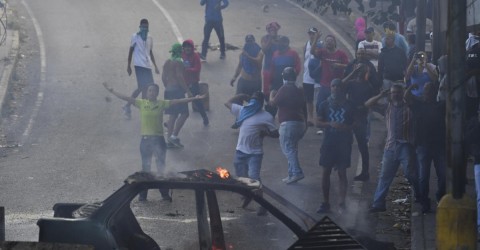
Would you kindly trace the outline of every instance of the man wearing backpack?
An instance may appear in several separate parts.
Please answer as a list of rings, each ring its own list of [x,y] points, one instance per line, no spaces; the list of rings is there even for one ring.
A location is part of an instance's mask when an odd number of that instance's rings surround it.
[[[304,66],[303,83],[303,87],[304,93],[307,109],[307,126],[314,126],[313,106],[314,88],[315,83],[318,83],[312,75],[313,72],[309,72],[309,64],[311,60],[315,60],[313,55],[311,53],[311,48],[313,43],[314,45],[314,40],[317,33],[318,33],[318,29],[312,26],[308,31],[309,39],[306,43],[304,49]]]

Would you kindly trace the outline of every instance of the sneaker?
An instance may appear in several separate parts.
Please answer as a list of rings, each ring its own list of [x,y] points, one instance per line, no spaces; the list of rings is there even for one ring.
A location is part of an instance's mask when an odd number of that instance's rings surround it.
[[[263,216],[267,215],[267,210],[263,207],[259,207],[257,211],[257,216]]]
[[[371,213],[385,212],[386,210],[386,208],[384,207],[375,207],[373,206],[369,208],[368,212]]]
[[[180,139],[178,138],[174,139],[170,138],[168,138],[168,142],[169,142],[175,145],[176,148],[183,148],[184,146],[184,145],[180,143]]]
[[[283,177],[282,182],[286,182],[292,177],[288,176],[284,178]]]
[[[340,214],[344,214],[347,210],[345,203],[341,203],[340,205],[339,203],[338,213]]]
[[[303,179],[304,178],[304,174],[299,174],[292,176],[288,178],[285,182],[287,184],[291,184],[299,181]]]
[[[225,53],[221,53],[220,58],[222,60],[224,60],[226,58],[226,54]]]
[[[206,62],[206,56],[204,55],[200,55],[200,58],[201,62]]]
[[[178,147],[174,144],[168,141],[166,143],[166,147],[172,149],[172,148],[176,148]]]
[[[131,119],[131,110],[129,105],[126,105],[122,107],[123,113],[124,111],[124,115],[128,121],[129,120]]]
[[[320,207],[316,212],[319,213],[329,213],[330,211],[330,204],[328,203],[323,202]]]
[[[323,130],[319,130],[315,133],[318,135],[322,135],[323,134]]]
[[[366,174],[363,173],[359,175],[355,177],[354,176],[354,181],[368,181],[369,179],[369,175],[368,173]]]
[[[167,201],[172,202],[172,197],[171,196],[167,194],[168,195],[162,195],[162,199],[163,201]]]
[[[209,120],[207,116],[203,117],[203,122],[204,126],[208,126],[209,124]]]

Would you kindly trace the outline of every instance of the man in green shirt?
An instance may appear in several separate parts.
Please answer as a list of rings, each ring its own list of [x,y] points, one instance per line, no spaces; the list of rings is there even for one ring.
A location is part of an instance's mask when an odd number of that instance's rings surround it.
[[[140,150],[142,162],[142,172],[151,172],[151,166],[152,156],[156,157],[157,172],[158,176],[162,173],[165,165],[166,153],[166,145],[163,133],[163,111],[168,107],[183,103],[187,103],[195,100],[199,100],[205,98],[205,95],[188,98],[169,100],[157,100],[159,92],[159,86],[155,84],[152,84],[147,87],[146,99],[135,99],[117,92],[105,82],[103,84],[108,91],[117,97],[132,104],[140,110],[141,126],[141,137]],[[163,199],[171,201],[169,190],[163,189],[160,190]],[[146,201],[147,195],[147,191],[139,193],[139,201]]]

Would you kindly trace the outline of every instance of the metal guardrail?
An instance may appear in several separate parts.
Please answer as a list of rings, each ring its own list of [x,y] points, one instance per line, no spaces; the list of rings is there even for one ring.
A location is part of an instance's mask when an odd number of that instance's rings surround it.
[[[327,216],[325,216],[313,227],[303,236],[289,248],[289,250],[302,249],[324,249],[329,250],[342,249],[367,249],[357,241],[344,230],[335,223]]]

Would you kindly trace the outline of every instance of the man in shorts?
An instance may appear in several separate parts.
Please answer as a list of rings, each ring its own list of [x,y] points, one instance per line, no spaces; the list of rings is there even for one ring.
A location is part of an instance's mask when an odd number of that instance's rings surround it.
[[[165,100],[184,99],[187,92],[189,97],[193,96],[186,84],[184,76],[184,66],[182,60],[182,44],[177,43],[172,46],[171,52],[171,58],[166,61],[163,67],[162,80],[165,88],[164,97]],[[183,146],[180,142],[178,135],[185,122],[189,115],[188,104],[186,103],[167,108],[164,112],[170,116],[166,124],[168,130],[167,145],[168,148],[183,148]]]
[[[330,85],[331,91],[330,96],[317,107],[317,124],[324,129],[325,136],[321,147],[319,165],[323,167],[322,178],[322,188],[324,200],[316,213],[325,213],[330,212],[330,198],[329,194],[330,188],[330,177],[332,170],[336,170],[339,178],[339,203],[338,212],[343,214],[346,210],[345,202],[347,189],[347,180],[346,169],[350,167],[351,161],[351,154],[353,138],[352,131],[354,124],[354,107],[346,98],[346,93],[342,86],[342,80],[338,79],[333,79]]]

